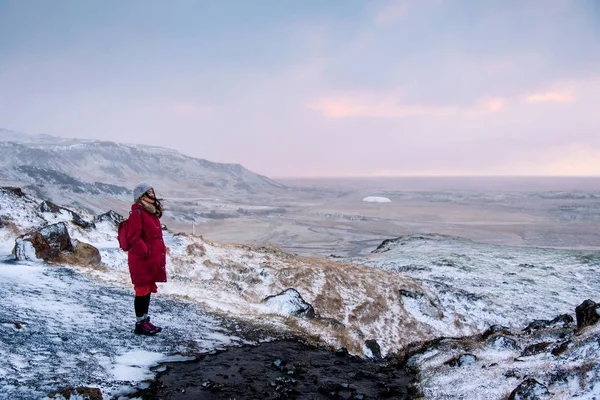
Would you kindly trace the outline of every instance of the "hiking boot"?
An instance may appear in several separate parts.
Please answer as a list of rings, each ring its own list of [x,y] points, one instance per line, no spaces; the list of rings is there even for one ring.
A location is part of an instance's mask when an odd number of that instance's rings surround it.
[[[145,321],[150,327],[154,329],[157,333],[162,331],[162,327],[157,326],[151,323],[150,318],[151,317],[147,317]]]
[[[154,335],[158,332],[148,323],[148,319],[143,321],[135,323],[135,328],[134,333],[140,335],[145,335],[150,336]]]

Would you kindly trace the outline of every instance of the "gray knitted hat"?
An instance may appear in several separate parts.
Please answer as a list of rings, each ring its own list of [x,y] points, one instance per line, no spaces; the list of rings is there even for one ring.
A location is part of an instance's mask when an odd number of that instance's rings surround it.
[[[143,181],[137,184],[133,190],[133,194],[134,202],[136,201],[146,193],[149,189],[153,189],[153,186],[147,182]]]

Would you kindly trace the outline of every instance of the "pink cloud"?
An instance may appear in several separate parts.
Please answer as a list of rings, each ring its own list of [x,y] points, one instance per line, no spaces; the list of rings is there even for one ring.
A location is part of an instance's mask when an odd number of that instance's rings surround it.
[[[558,103],[571,102],[575,100],[572,92],[546,92],[544,93],[539,93],[533,94],[526,96],[525,100],[528,102],[556,102]]]
[[[472,115],[494,113],[501,111],[504,107],[504,100],[499,98],[486,99],[475,106],[465,108],[453,105],[439,106],[428,106],[400,104],[400,96],[389,93],[345,93],[321,98],[307,105],[309,109],[318,111],[330,118],[364,117],[381,118],[398,118],[416,116],[452,116],[462,114]]]
[[[382,24],[390,23],[399,19],[406,13],[407,7],[405,3],[394,2],[389,4],[380,10],[375,17],[375,22]]]
[[[488,112],[498,112],[502,110],[504,108],[505,102],[503,99],[499,98],[493,98],[495,99],[491,99],[486,102]]]

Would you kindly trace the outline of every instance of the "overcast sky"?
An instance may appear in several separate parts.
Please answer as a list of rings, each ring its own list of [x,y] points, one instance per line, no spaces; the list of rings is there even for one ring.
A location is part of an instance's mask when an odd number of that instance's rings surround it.
[[[600,0],[408,0],[404,1],[350,0],[192,0],[158,1],[146,0],[72,1],[0,0],[0,127],[22,132],[157,145],[176,149],[188,155],[219,162],[239,163],[249,169],[273,177],[310,176],[434,175],[600,175]]]

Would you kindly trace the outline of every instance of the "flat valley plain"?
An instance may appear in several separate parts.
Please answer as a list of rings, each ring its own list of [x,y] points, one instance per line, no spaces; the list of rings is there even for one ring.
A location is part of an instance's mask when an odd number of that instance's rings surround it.
[[[232,196],[226,199],[206,198],[187,199],[185,205],[191,202],[196,206],[186,206],[186,211],[211,215],[194,224],[179,220],[165,221],[174,231],[193,232],[215,242],[255,245],[273,245],[286,251],[305,256],[335,256],[344,257],[362,255],[374,250],[383,240],[411,234],[438,234],[462,237],[480,242],[513,246],[529,246],[571,249],[600,250],[600,177],[488,177],[409,177],[403,178],[275,179],[285,185],[285,189],[255,194],[246,198]],[[385,197],[392,201],[387,203],[362,201],[369,196]],[[183,202],[179,199],[170,201],[165,204],[181,210]]]

